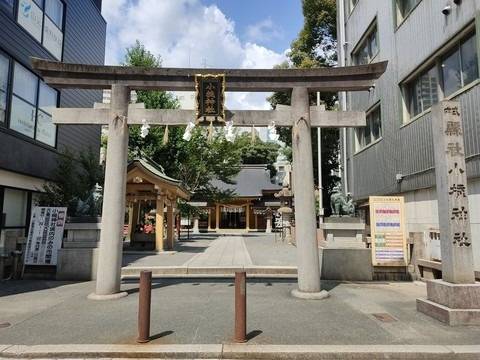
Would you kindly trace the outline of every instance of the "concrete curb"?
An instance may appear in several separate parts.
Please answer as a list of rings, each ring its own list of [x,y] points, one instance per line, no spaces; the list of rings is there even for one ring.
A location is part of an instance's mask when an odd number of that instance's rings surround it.
[[[431,345],[294,345],[249,345],[245,344],[165,345],[76,345],[0,345],[0,358],[33,359],[45,358],[54,359],[105,358],[149,358],[172,359],[215,359],[284,360],[316,360],[349,359],[375,360],[379,359],[400,360],[428,360],[432,359],[439,360],[471,360],[480,358],[480,345],[457,345],[453,346]]]
[[[244,266],[246,267],[236,266],[206,267],[172,266],[128,266],[121,269],[122,279],[138,279],[142,270],[150,270],[154,278],[170,277],[181,278],[195,278],[199,277],[216,278],[230,278],[234,277],[236,271],[246,271],[249,278],[282,278],[293,279],[297,278],[297,267],[293,266]]]

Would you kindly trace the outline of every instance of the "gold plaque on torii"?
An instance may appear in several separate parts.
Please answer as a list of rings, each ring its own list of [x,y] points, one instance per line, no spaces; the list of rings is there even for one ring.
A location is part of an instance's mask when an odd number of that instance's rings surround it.
[[[225,74],[219,74],[215,75],[211,74],[203,75],[199,74],[195,76],[196,102],[196,124],[204,125],[208,125],[213,123],[217,124],[225,124],[225,109],[224,105],[225,97]]]

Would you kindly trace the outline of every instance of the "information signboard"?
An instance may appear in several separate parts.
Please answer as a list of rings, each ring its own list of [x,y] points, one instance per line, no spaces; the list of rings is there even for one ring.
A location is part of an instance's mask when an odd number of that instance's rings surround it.
[[[63,234],[67,210],[65,207],[35,207],[32,212],[26,250],[25,265],[57,265],[57,252],[61,245]]]
[[[372,259],[373,265],[380,266],[407,266],[406,236],[404,200],[405,198],[398,196],[391,197],[369,197],[370,213],[370,225],[372,242]]]

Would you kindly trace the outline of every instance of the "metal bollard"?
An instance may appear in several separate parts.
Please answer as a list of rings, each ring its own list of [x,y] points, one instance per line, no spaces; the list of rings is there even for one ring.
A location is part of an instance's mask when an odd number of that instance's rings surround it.
[[[136,341],[139,343],[145,343],[150,341],[150,324],[151,302],[151,292],[152,272],[143,270],[140,274],[139,293],[138,323],[138,337]]]
[[[235,331],[234,342],[239,343],[243,343],[247,341],[246,336],[246,276],[246,272],[236,272],[235,275]]]

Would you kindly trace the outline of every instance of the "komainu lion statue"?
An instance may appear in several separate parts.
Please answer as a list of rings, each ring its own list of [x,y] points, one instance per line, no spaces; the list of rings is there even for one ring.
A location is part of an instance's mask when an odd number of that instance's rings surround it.
[[[346,196],[342,193],[340,187],[336,186],[330,198],[330,203],[332,212],[332,216],[355,216],[355,207],[350,192]]]

